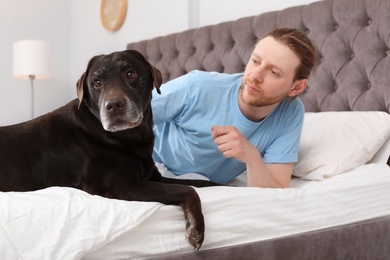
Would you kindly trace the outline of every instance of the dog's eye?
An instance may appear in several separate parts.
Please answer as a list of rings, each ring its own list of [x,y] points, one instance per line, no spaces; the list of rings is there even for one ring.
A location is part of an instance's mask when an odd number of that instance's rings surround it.
[[[98,88],[102,86],[102,81],[99,79],[97,79],[93,81],[93,86],[96,88]]]
[[[126,77],[129,79],[135,79],[137,77],[137,73],[131,70],[130,70],[126,72]]]

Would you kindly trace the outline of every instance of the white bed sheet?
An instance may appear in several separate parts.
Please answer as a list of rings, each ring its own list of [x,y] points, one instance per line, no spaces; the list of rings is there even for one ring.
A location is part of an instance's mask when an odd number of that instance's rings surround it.
[[[164,205],[152,202],[131,202],[107,199],[70,188],[54,187],[38,191],[23,193],[13,192],[0,194],[0,259],[140,259],[192,251],[185,239],[184,220],[183,213],[180,207]],[[201,199],[206,225],[205,240],[201,250],[251,242],[347,224],[378,217],[390,215],[390,167],[384,164],[369,164],[320,182],[293,179],[289,189],[266,189],[239,187],[214,187],[197,189]]]

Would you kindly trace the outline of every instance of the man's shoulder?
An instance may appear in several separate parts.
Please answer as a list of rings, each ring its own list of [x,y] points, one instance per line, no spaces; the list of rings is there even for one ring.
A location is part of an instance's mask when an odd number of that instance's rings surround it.
[[[215,81],[222,82],[227,81],[229,82],[234,81],[240,78],[242,78],[243,74],[241,73],[230,74],[217,72],[215,71],[210,71],[194,70],[185,75],[191,80],[210,81]]]
[[[302,102],[299,98],[295,98],[293,99],[285,99],[281,102],[272,115],[274,118],[278,118],[282,117],[284,119],[281,121],[287,124],[292,122],[290,121],[302,121],[304,116],[305,111],[304,106]]]
[[[293,109],[300,113],[304,113],[304,106],[302,101],[297,97],[292,99],[290,98],[286,98],[281,102],[280,107],[283,109],[289,109],[289,110]]]
[[[172,80],[164,84],[161,88],[166,93],[177,92],[187,92],[191,95],[199,96],[199,93],[204,93],[206,96],[211,91],[214,93],[223,92],[227,89],[233,89],[232,86],[237,86],[241,84],[243,73],[231,74],[215,72],[210,72],[199,70],[193,70],[186,74]]]

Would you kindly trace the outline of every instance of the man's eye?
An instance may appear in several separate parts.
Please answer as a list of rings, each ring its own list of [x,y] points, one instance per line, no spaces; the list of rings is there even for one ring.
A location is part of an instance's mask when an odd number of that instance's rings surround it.
[[[281,76],[280,75],[277,71],[273,70],[270,70],[272,75],[276,76],[277,77]]]

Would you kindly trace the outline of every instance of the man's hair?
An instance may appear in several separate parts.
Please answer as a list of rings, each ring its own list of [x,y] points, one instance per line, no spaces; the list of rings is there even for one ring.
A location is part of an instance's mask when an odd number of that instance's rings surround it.
[[[300,63],[296,70],[295,75],[294,81],[296,80],[307,79],[317,63],[317,59],[316,50],[309,38],[306,35],[306,34],[296,29],[290,28],[278,28],[269,32],[265,37],[270,36],[282,44],[288,47],[299,57]]]

